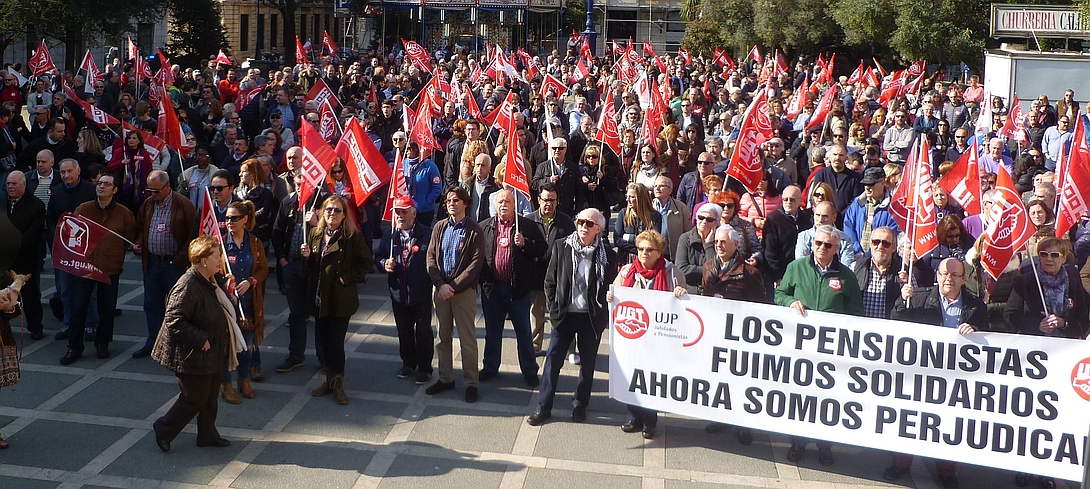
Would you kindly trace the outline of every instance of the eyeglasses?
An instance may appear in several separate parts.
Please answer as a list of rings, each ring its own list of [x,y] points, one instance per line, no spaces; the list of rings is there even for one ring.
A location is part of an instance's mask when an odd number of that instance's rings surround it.
[[[241,215],[229,215],[225,216],[225,221],[235,223],[233,222],[238,222],[245,218],[247,216]]]
[[[334,169],[330,171],[330,173],[335,174],[343,174],[345,170],[343,169]]]
[[[600,155],[593,154],[590,154],[586,155],[587,160],[588,159],[599,159],[600,157]]]
[[[163,191],[165,187],[163,188],[156,189],[154,188],[147,188],[146,187],[145,192],[153,194],[157,194]]]
[[[589,228],[594,228],[597,224],[595,221],[587,219],[577,219],[575,222],[577,226],[585,226]]]
[[[813,197],[823,199],[825,198],[825,194],[822,192],[815,192],[813,195]]]
[[[698,215],[696,219],[700,221],[704,221],[706,222],[713,223],[717,221],[717,220],[714,216]]]
[[[342,208],[336,207],[328,207],[323,210],[327,213],[335,214],[339,214],[344,212]]]
[[[964,274],[959,274],[953,273],[946,271],[941,271],[936,274],[940,277],[944,277],[944,278],[948,277],[953,278],[960,278],[964,276]]]
[[[728,203],[721,204],[721,207],[724,209],[734,209],[736,204],[732,202],[728,202]]]
[[[1038,253],[1039,257],[1044,258],[1060,259],[1063,255],[1061,252],[1054,251],[1048,252],[1050,251],[1039,251]]]
[[[211,185],[207,188],[212,192],[218,192],[222,191],[228,187],[226,186],[211,186]]]
[[[562,150],[566,150],[566,146],[562,147],[550,147],[550,150],[557,151]]]
[[[872,247],[876,247],[880,246],[884,248],[889,248],[894,244],[887,240],[875,239],[871,240]]]
[[[818,240],[814,240],[813,244],[817,248],[823,248],[827,250],[831,250],[834,246],[834,244],[835,243]]]
[[[539,198],[539,201],[543,203],[555,203],[559,200],[555,198]]]
[[[104,181],[98,181],[100,182],[96,182],[96,186],[103,187],[110,187],[114,185],[112,182]]]

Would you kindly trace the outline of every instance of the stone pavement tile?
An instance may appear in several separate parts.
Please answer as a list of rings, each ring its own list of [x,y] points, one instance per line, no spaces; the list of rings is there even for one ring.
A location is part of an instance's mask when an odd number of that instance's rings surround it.
[[[19,383],[11,387],[5,387],[0,395],[0,406],[26,408],[34,408],[69,386],[82,377],[74,375],[35,371],[23,367],[21,371],[21,378]]]
[[[223,469],[225,465],[235,459],[248,442],[244,440],[231,439],[232,445],[226,448],[196,447],[196,434],[183,432],[171,443],[172,451],[166,454],[157,448],[154,439],[154,433],[149,430],[146,435],[102,471],[103,475],[109,475],[198,484],[207,484]]]
[[[56,411],[97,415],[105,415],[133,419],[144,419],[151,415],[179,392],[177,383],[161,383],[109,378],[100,378],[56,408]]]
[[[409,442],[425,442],[452,449],[474,452],[487,452],[509,453],[512,449],[519,430],[525,418],[521,415],[516,416],[464,407],[428,406],[418,421],[408,439]]]
[[[497,488],[508,465],[480,462],[467,459],[461,460],[442,458],[435,458],[401,454],[394,461],[384,475],[378,487],[382,489],[415,489],[426,487],[450,489],[462,488],[474,489]]]
[[[107,359],[97,359],[95,347],[92,342],[85,342],[82,358],[66,367],[80,369],[96,369],[112,359],[117,355],[128,355],[124,352],[136,342],[114,339],[109,346],[111,357]],[[24,357],[21,361],[30,363],[48,365],[59,365],[59,360],[68,351],[68,343],[66,339],[59,341],[50,341],[47,345]]]
[[[813,444],[809,444],[804,458],[798,463],[800,478],[804,481],[810,481],[829,482],[841,484],[861,484],[894,487],[898,485],[888,483],[882,477],[882,473],[889,464],[888,455],[876,450],[841,444],[833,444],[834,465],[828,467],[820,465],[816,448]]]
[[[665,485],[664,489],[753,489],[753,486],[737,485],[727,485],[712,483],[689,481],[683,481],[667,479],[665,481]]]
[[[413,396],[419,388],[414,382],[412,376],[406,379],[398,379],[396,375],[397,371],[402,365],[400,361],[386,361],[366,359],[350,358],[346,362],[345,386],[347,390],[365,391],[386,394]],[[455,372],[455,378],[461,380],[460,372]],[[432,378],[437,378],[437,368]]]
[[[585,487],[590,488],[630,489],[638,489],[642,487],[642,479],[637,477],[597,473],[549,469],[530,467],[525,480],[524,487],[537,489]]]
[[[360,344],[354,351],[364,353],[374,353],[392,355],[399,355],[399,345],[397,331],[395,325],[375,325],[372,331]],[[433,323],[433,332],[435,326]]]
[[[499,376],[480,384],[480,393],[482,402],[506,404],[518,406],[528,406],[531,398],[537,392],[537,388],[531,388],[525,381],[521,374],[509,372],[501,372]]]
[[[360,474],[366,467],[374,456],[374,452],[302,443],[290,443],[272,442],[265,448],[230,486],[242,489],[264,489],[283,488],[288,489],[311,488],[351,488]]]
[[[272,346],[284,349],[284,354],[286,357],[286,349],[289,344],[289,333],[285,318],[282,325],[278,326],[274,331],[269,331],[269,322],[266,323],[266,335],[263,339],[262,346]],[[308,321],[308,346],[313,349],[314,334],[313,321]],[[281,357],[277,359],[277,364],[283,358]],[[263,364],[265,360],[263,351]]]
[[[978,489],[1015,488],[1014,482],[1015,472],[959,463],[956,468],[956,473],[962,489]],[[929,487],[934,486],[941,487],[937,477],[933,459],[918,457],[913,467],[912,478],[916,485],[913,487]],[[1057,487],[1079,488],[1078,482],[1055,479]],[[1033,488],[1040,487],[1035,477],[1029,486]],[[898,483],[907,484],[909,478],[905,476]],[[918,470],[922,466],[924,470]]]
[[[262,390],[261,384],[253,383],[256,396],[253,400],[242,398],[242,403],[237,405],[229,404],[222,400],[222,395],[220,401],[217,418],[217,426],[261,430],[291,400],[294,394],[290,393]]]
[[[262,349],[262,365],[265,375],[265,379],[262,383],[267,383],[287,385],[302,386],[308,382],[318,373],[320,369],[318,361],[316,357],[312,355],[305,359],[305,364],[288,372],[277,372],[276,367],[287,356],[286,349],[280,352],[273,352]],[[261,383],[255,383],[255,386],[260,386]]]
[[[534,455],[547,458],[607,463],[618,465],[642,466],[644,462],[643,451],[645,440],[638,434],[623,433],[619,428],[625,418],[617,415],[607,415],[591,411],[586,422],[579,424],[570,422],[569,411],[554,408],[552,420],[541,426]]]
[[[737,443],[736,429],[728,428],[718,434],[709,434],[700,429],[668,426],[666,433],[666,468],[710,472],[718,472],[749,476],[777,478],[777,471],[771,447],[766,436],[760,432],[754,432],[754,441],[749,447]],[[660,425],[664,421],[660,415]]]
[[[35,420],[17,433],[6,437],[12,446],[18,448],[4,451],[1,461],[6,464],[30,466],[42,468],[77,471],[122,437],[129,430],[125,428],[74,423],[61,421]]]
[[[364,400],[353,398],[348,406],[338,405],[330,396],[310,399],[300,411],[287,425],[282,431],[286,432],[345,439],[378,442],[382,442],[407,406],[403,403]]]
[[[142,358],[130,358],[113,370],[121,372],[137,373],[155,375],[159,375],[173,379],[175,376],[174,372],[164,367],[154,360],[149,357]],[[85,351],[85,356],[88,352],[93,355],[94,351]],[[118,354],[125,354],[123,351]]]
[[[596,378],[593,382],[592,392],[589,407],[590,410],[604,411],[610,413],[623,414],[626,420],[628,413],[626,405],[610,398],[608,394],[609,385],[607,378]],[[576,370],[571,370],[571,385],[570,389],[574,389],[578,373]],[[562,374],[561,380],[562,386],[564,381]],[[601,356],[597,362],[601,363]]]
[[[0,476],[0,487],[15,489],[40,489],[55,488],[61,484],[54,481],[40,480],[2,476]]]

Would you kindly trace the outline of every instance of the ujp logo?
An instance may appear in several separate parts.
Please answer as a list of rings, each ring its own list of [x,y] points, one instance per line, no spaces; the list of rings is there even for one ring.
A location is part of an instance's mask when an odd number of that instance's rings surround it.
[[[622,336],[628,339],[636,339],[644,335],[649,330],[649,315],[646,309],[642,305],[628,300],[617,305],[614,310],[614,326],[617,332]]]
[[[1073,367],[1071,374],[1071,384],[1076,393],[1085,400],[1090,401],[1090,358],[1084,358]]]

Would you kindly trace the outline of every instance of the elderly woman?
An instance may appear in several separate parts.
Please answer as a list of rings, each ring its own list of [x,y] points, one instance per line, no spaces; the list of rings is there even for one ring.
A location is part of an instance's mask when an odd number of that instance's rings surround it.
[[[948,215],[960,220],[964,218],[964,212],[960,206],[952,199],[950,199],[946,191],[940,186],[939,182],[934,182],[932,189],[932,193],[934,201],[934,206],[937,220],[941,220]]]
[[[716,194],[711,202],[720,206],[722,210],[721,223],[730,225],[744,235],[743,243],[740,249],[748,264],[756,266],[758,257],[762,256],[763,248],[758,238],[757,231],[753,224],[740,217],[737,213],[740,199],[737,193],[732,190],[726,190]]]
[[[618,250],[618,263],[629,263],[636,254],[637,250],[636,239],[639,234],[648,229],[661,229],[661,214],[653,210],[649,188],[639,183],[629,183],[625,194],[626,206],[620,210],[615,225],[613,241]]]
[[[156,444],[163,452],[168,452],[172,441],[193,418],[197,417],[197,446],[226,447],[231,443],[220,436],[215,426],[221,375],[225,364],[230,361],[232,367],[236,367],[233,354],[245,348],[236,323],[235,307],[227,295],[228,280],[218,273],[223,270],[224,260],[220,245],[214,237],[202,236],[191,241],[187,252],[192,266],[170,290],[164,323],[153,347],[152,358],[175,373],[181,388],[180,396],[168,412],[153,423]]]
[[[676,261],[675,265],[679,268],[685,277],[690,293],[702,293],[701,280],[702,280],[705,261],[713,254],[715,229],[720,225],[722,208],[715,205],[704,205],[697,211],[696,220],[696,226],[681,235],[678,241]]]
[[[666,238],[654,230],[640,232],[635,241],[638,251],[636,260],[621,268],[612,285],[643,289],[673,292],[675,297],[681,297],[687,294],[685,278],[679,269],[663,257],[667,245]],[[629,404],[630,417],[621,427],[622,432],[629,433],[640,431],[645,439],[653,439],[657,425],[658,413],[649,409]],[[612,302],[612,292],[607,294],[607,302]]]

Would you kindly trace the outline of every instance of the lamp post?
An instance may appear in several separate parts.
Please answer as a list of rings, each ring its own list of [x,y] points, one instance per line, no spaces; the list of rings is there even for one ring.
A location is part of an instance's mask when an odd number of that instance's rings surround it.
[[[587,17],[585,29],[583,33],[589,45],[592,55],[595,55],[597,33],[595,32],[593,15],[594,5],[594,0],[587,0]]]

